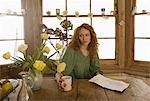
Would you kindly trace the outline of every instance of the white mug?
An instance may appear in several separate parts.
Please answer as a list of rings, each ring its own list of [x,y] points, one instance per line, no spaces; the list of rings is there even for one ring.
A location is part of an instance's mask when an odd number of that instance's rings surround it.
[[[63,76],[61,77],[62,81],[61,86],[62,87],[64,91],[68,91],[72,90],[72,76]]]

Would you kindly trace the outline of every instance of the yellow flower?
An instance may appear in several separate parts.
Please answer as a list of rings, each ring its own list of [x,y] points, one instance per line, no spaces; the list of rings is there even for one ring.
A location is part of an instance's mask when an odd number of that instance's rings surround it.
[[[28,46],[27,44],[21,44],[20,46],[19,44],[18,51],[22,53],[23,53],[27,50]]]
[[[39,71],[41,71],[45,68],[46,64],[42,61],[38,60],[37,59],[33,65],[33,67],[37,69]]]
[[[47,53],[47,55],[50,51],[49,47],[45,46],[42,51],[43,53]]]
[[[7,52],[3,54],[3,58],[6,59],[10,59],[11,55],[10,52]]]
[[[55,64],[58,65],[60,64],[59,60],[55,60]]]
[[[66,66],[67,65],[63,62],[64,63],[60,63],[57,67],[57,72],[60,73],[64,71]]]
[[[58,43],[56,43],[56,47],[57,49],[61,49],[62,47],[62,45]]]
[[[48,34],[44,33],[41,34],[41,39],[43,40],[47,40],[48,38]]]

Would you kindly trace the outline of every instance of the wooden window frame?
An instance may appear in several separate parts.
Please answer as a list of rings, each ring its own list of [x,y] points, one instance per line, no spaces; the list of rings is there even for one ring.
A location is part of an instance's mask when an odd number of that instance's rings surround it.
[[[118,55],[115,56],[115,59],[102,59],[100,61],[102,65],[118,65],[118,62],[117,63],[118,59],[117,59],[118,57],[117,57]],[[42,17],[56,17],[56,15],[43,15]],[[93,15],[93,17],[103,17],[103,15],[96,15],[96,14]],[[104,15],[109,17],[116,17],[116,15]],[[67,15],[66,18],[67,19],[67,17],[75,17],[75,15]],[[79,17],[88,17],[88,15],[80,15]],[[116,2],[117,2],[117,0],[114,0],[115,3],[114,3],[114,7],[116,7]],[[90,4],[89,5],[90,5],[90,10],[89,10],[91,12],[91,3],[92,1],[90,0]],[[91,18],[91,25],[92,25],[92,18]],[[117,50],[118,48],[115,47],[115,50]],[[63,15],[60,15],[61,17],[63,17]],[[111,37],[106,37],[111,39]],[[98,39],[103,39],[103,38],[98,38]],[[67,7],[65,7],[67,11]],[[115,45],[117,41],[115,41]],[[66,0],[66,3],[67,3],[67,0]],[[116,54],[117,52],[114,53]],[[116,9],[116,8],[113,8]],[[116,40],[116,38],[115,39]],[[66,4],[67,5],[67,4]],[[117,28],[116,29],[117,29]],[[117,31],[116,31],[117,32]],[[117,36],[116,37],[117,37]],[[105,38],[104,38],[105,39]],[[116,45],[117,46],[117,45]]]
[[[126,1],[125,8],[126,8],[125,23],[126,21],[125,32],[126,30],[125,35],[125,45],[126,43],[125,48],[126,46],[125,53],[126,54],[125,61],[125,72],[131,74],[135,74],[144,76],[148,77],[150,73],[150,62],[139,61],[135,61],[134,58],[134,37],[135,39],[134,34],[134,15],[131,14],[131,12],[136,3],[136,0],[128,0],[130,1]]]

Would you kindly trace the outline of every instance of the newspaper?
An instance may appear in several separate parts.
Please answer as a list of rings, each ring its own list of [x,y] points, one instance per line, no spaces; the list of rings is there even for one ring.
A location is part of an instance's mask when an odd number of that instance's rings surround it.
[[[91,82],[92,82],[97,84],[101,86],[102,87],[112,90],[119,91],[121,92],[125,90],[129,85],[129,84],[122,81],[116,80],[111,79],[103,76],[104,75],[99,74],[95,76],[88,81]]]

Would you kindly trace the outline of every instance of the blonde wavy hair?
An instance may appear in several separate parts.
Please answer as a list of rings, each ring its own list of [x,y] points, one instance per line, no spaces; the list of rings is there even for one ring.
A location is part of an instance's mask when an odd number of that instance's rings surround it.
[[[84,28],[90,31],[91,37],[91,41],[88,46],[88,48],[89,54],[93,61],[97,60],[96,59],[98,48],[98,43],[97,39],[96,34],[92,26],[86,23],[84,23],[78,27],[74,30],[74,34],[72,38],[71,42],[70,42],[68,47],[72,48],[76,50],[80,50],[80,47],[81,43],[79,39],[79,34],[81,29]]]

